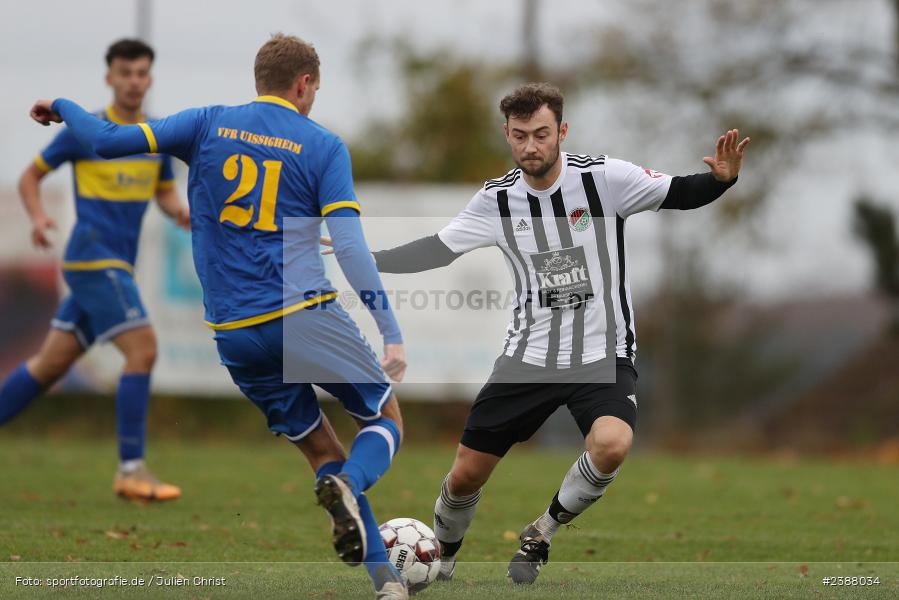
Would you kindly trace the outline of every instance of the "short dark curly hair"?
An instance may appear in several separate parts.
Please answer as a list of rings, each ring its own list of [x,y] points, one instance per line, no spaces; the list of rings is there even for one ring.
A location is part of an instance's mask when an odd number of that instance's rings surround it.
[[[122,58],[126,60],[134,60],[147,56],[152,63],[155,57],[155,53],[151,46],[138,39],[129,39],[125,38],[117,41],[110,45],[107,51],[105,58],[108,67],[110,66],[115,58]]]
[[[499,106],[507,121],[510,117],[521,118],[529,118],[543,106],[547,105],[554,114],[558,124],[562,124],[564,99],[560,90],[555,86],[548,83],[528,83],[518,87],[502,99]]]

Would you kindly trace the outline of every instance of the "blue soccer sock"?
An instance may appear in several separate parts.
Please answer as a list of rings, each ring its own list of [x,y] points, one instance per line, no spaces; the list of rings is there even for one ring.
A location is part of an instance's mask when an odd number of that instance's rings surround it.
[[[360,513],[366,528],[367,550],[364,562],[374,586],[376,590],[380,590],[384,583],[390,581],[401,581],[400,573],[388,559],[387,553],[380,532],[378,523],[374,515],[366,495],[362,494],[357,497]]]
[[[348,475],[354,493],[357,497],[372,486],[389,468],[392,458],[399,448],[400,442],[399,429],[393,421],[383,417],[370,422],[359,431],[351,448],[349,457],[343,466],[342,472]]]
[[[123,462],[143,458],[146,426],[146,420],[150,389],[150,374],[126,373],[121,376],[116,398],[117,428],[120,460]]]
[[[379,526],[366,496],[362,494],[357,499],[360,511],[365,527],[367,552],[363,560],[376,590],[381,588],[386,581],[400,581],[401,577],[398,570],[388,562],[387,554],[380,533]],[[321,465],[316,472],[316,477],[320,478],[325,475],[335,475],[341,472],[345,463],[337,460]]]
[[[42,392],[43,386],[30,374],[24,362],[12,372],[0,388],[0,425],[4,424],[16,416]]]

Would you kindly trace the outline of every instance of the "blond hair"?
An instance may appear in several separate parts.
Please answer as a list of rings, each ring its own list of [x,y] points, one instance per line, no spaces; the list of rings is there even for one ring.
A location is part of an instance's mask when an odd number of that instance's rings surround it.
[[[295,36],[276,33],[261,47],[255,58],[254,71],[257,89],[261,92],[278,92],[286,90],[292,86],[298,77],[309,74],[313,80],[318,80],[320,62],[317,53],[312,45]]]

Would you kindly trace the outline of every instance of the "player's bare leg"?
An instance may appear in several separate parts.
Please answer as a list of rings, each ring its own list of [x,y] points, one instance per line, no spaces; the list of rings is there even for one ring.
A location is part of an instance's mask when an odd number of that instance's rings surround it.
[[[323,414],[321,426],[296,443],[318,476],[316,491],[319,503],[325,508],[332,520],[332,540],[339,557],[350,565],[355,566],[365,561],[376,592],[376,598],[384,600],[402,600],[408,597],[406,585],[401,575],[386,562],[386,555],[382,556],[368,544],[383,544],[366,496],[362,494],[357,497],[353,494],[346,474],[341,472],[347,456],[327,418]],[[395,394],[382,409],[382,417],[391,419],[402,435],[402,422]],[[360,429],[364,429],[370,423],[357,419]],[[370,564],[374,555],[380,557],[378,562]]]
[[[343,447],[336,435],[327,417],[323,414],[321,425],[299,441],[293,442],[304,455],[313,471],[317,472],[324,464],[331,462],[342,462],[346,460],[346,455]]]
[[[61,378],[84,352],[82,347],[74,333],[57,329],[51,329],[38,352],[14,370],[0,388],[0,425],[12,420],[38,396]]]
[[[332,521],[332,542],[339,557],[353,567],[360,564],[365,554],[366,540],[364,534],[364,528],[357,501],[350,491],[346,481],[335,475],[346,460],[346,454],[326,416],[322,415],[321,425],[301,439],[294,442],[306,458],[310,466],[316,474],[323,473],[317,480],[315,491],[319,503],[328,513]],[[335,464],[333,470],[328,467]]]
[[[460,444],[452,468],[442,483],[441,492],[435,503],[434,530],[441,545],[441,567],[437,579],[444,581],[452,579],[455,569],[456,555],[462,543],[463,538],[474,517],[482,488],[501,459],[493,454],[477,451]]]
[[[526,526],[520,535],[521,546],[510,562],[508,575],[514,583],[530,584],[537,578],[541,566],[547,563],[552,537],[561,525],[569,523],[603,496],[607,488],[615,478],[632,444],[633,432],[629,424],[614,416],[602,416],[595,420],[585,440],[586,450],[569,470],[546,512],[533,522]]]
[[[116,404],[120,465],[114,480],[114,492],[123,497],[151,501],[175,500],[181,496],[181,489],[177,486],[162,482],[146,467],[143,459],[147,409],[150,391],[150,374],[156,359],[157,351],[156,337],[151,326],[141,326],[119,334],[111,340],[124,356],[125,363],[117,392]]]
[[[38,353],[26,362],[27,368],[31,374],[41,385],[45,389],[51,386],[69,371],[74,364],[83,354],[84,350],[74,333],[57,329],[51,329]]]

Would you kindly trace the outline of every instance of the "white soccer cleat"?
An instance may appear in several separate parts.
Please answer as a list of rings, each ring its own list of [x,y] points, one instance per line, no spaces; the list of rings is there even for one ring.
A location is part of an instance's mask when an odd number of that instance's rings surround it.
[[[449,557],[441,557],[440,568],[435,580],[438,581],[451,581],[454,575],[456,564],[456,559],[454,555]]]
[[[409,593],[406,586],[400,582],[386,582],[376,593],[376,600],[409,600]]]

